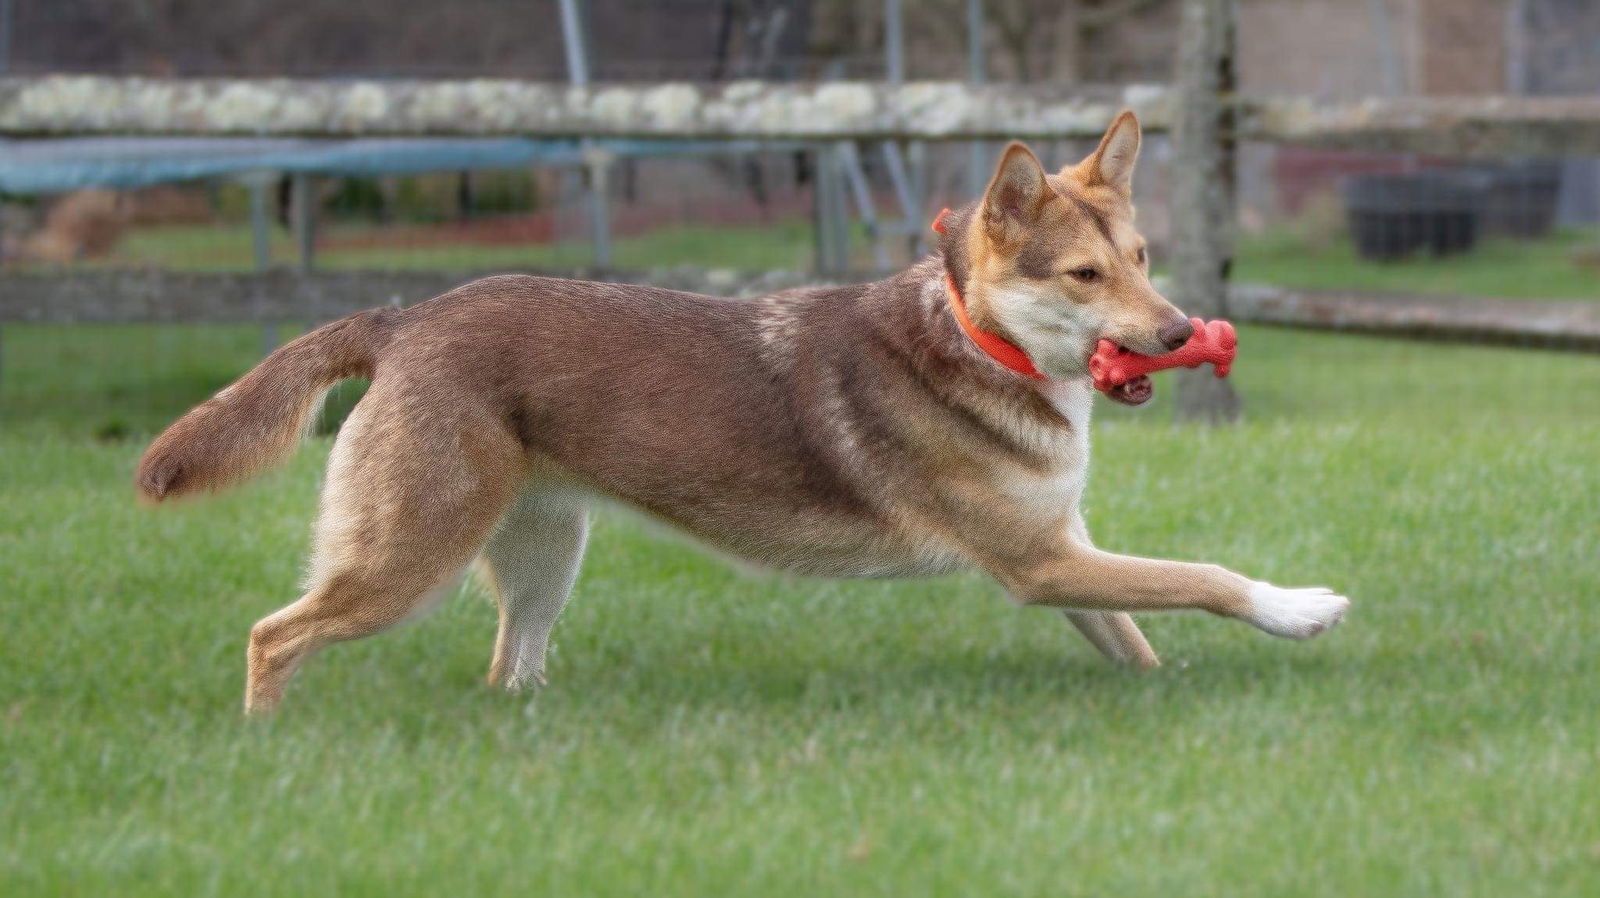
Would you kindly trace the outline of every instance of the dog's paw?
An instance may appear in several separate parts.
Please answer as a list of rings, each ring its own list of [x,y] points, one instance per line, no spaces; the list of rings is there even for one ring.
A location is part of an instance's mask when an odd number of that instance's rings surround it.
[[[518,672],[507,677],[503,685],[506,691],[513,693],[532,692],[542,689],[547,686],[547,680],[542,670],[532,670],[525,672]]]
[[[1336,625],[1348,610],[1350,602],[1347,598],[1322,587],[1286,589],[1263,582],[1256,582],[1250,591],[1248,610],[1241,616],[1243,620],[1272,635],[1294,639],[1309,639]]]

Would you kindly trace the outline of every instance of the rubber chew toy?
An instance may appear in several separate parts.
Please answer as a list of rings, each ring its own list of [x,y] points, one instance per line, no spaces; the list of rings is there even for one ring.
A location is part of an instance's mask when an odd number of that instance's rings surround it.
[[[1198,318],[1190,318],[1195,332],[1182,347],[1170,353],[1157,356],[1142,355],[1123,348],[1108,340],[1101,340],[1089,364],[1094,387],[1104,393],[1139,376],[1157,371],[1181,367],[1193,368],[1208,362],[1214,366],[1216,376],[1220,378],[1228,374],[1236,354],[1237,336],[1232,324],[1223,320],[1204,322]]]

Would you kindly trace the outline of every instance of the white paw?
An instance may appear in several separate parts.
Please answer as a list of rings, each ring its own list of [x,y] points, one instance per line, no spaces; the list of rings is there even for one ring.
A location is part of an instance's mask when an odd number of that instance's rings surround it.
[[[508,692],[517,693],[542,689],[548,684],[543,672],[538,670],[530,671],[517,671],[506,679],[504,687]]]
[[[1321,633],[1337,624],[1349,608],[1350,602],[1347,598],[1322,587],[1286,589],[1258,581],[1253,585],[1249,596],[1250,608],[1241,618],[1271,635],[1295,639],[1308,639]]]

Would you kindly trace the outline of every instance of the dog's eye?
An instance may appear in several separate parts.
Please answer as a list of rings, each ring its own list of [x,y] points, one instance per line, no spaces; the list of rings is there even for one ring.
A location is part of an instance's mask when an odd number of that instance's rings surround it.
[[[1100,275],[1097,269],[1090,267],[1080,267],[1069,271],[1069,275],[1075,279],[1083,283],[1091,283],[1097,280]]]
[[[1137,251],[1137,260],[1140,265],[1144,264],[1147,259],[1146,247],[1140,247]]]

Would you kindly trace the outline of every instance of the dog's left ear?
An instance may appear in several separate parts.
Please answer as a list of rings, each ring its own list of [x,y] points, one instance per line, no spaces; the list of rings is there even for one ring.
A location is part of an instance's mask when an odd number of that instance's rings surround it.
[[[1130,110],[1123,110],[1112,123],[1095,152],[1076,168],[1077,173],[1087,185],[1102,185],[1110,187],[1126,197],[1131,197],[1131,181],[1141,143],[1141,129],[1136,115]]]

